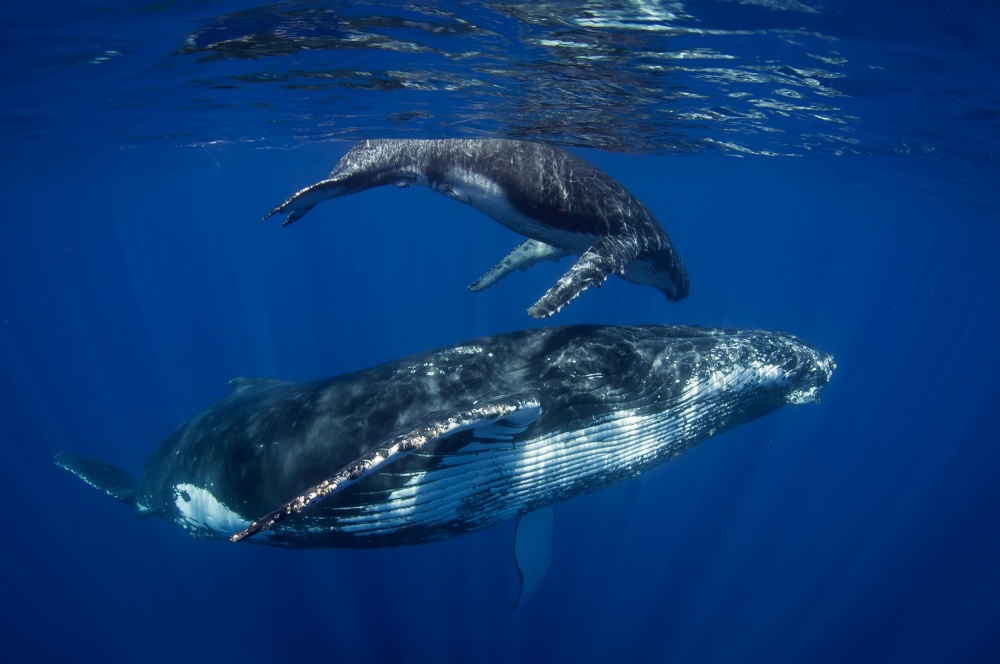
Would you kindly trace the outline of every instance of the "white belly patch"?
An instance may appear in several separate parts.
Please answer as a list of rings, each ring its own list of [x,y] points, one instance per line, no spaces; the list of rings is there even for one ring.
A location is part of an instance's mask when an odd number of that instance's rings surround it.
[[[250,522],[218,500],[210,491],[187,483],[174,486],[174,502],[181,516],[180,525],[190,531],[209,531],[214,534],[227,537],[249,526]]]

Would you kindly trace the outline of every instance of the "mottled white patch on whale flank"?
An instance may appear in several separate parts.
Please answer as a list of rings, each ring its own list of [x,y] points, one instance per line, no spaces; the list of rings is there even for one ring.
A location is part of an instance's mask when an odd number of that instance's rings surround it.
[[[506,197],[502,188],[498,183],[480,173],[460,168],[452,168],[447,172],[445,182],[437,186],[435,190],[453,199],[466,204],[507,226],[518,230],[535,225],[535,223],[514,209]]]
[[[580,255],[601,238],[585,233],[578,233],[550,227],[523,214],[513,207],[501,186],[491,179],[477,172],[459,168],[451,168],[446,175],[446,181],[435,190],[453,199],[465,203],[514,231],[576,255]],[[568,192],[564,195],[568,199]]]
[[[219,500],[208,490],[188,483],[182,483],[174,486],[174,502],[184,521],[181,525],[186,528],[201,531],[207,530],[227,537],[248,527],[251,522],[232,510]]]

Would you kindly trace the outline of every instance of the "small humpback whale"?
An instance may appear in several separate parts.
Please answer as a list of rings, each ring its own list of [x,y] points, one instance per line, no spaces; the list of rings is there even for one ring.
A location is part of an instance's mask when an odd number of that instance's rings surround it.
[[[472,207],[528,239],[468,287],[474,291],[484,290],[515,270],[524,270],[544,260],[557,261],[568,254],[581,257],[527,312],[535,319],[553,315],[590,286],[598,287],[613,273],[633,283],[658,287],[672,302],[685,298],[689,292],[689,278],[666,232],[644,205],[612,177],[568,151],[549,144],[499,139],[447,139],[439,140],[369,140],[358,143],[337,163],[329,178],[297,192],[263,218],[287,213],[283,226],[295,222],[322,201],[389,184],[402,188],[417,183]]]
[[[544,545],[552,530],[551,505],[631,478],[716,435],[789,404],[817,402],[835,367],[832,357],[785,333],[662,326],[602,326],[580,325],[521,331],[477,339],[412,356],[343,376],[303,384],[274,379],[233,379],[230,394],[187,420],[152,453],[137,483],[121,469],[84,457],[61,454],[54,461],[91,485],[133,508],[137,515],[161,515],[197,537],[293,547],[373,547],[424,543],[480,529],[519,516],[515,550],[524,590],[536,589],[549,564]]]

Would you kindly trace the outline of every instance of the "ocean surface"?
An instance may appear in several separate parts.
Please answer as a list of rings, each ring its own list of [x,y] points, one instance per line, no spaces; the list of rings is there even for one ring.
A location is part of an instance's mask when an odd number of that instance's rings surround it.
[[[1000,646],[1000,8],[992,2],[750,0],[535,2],[80,2],[7,4],[0,27],[0,169],[0,502],[4,509],[0,558],[0,660],[99,662],[998,662]],[[367,550],[290,550],[198,540],[162,519],[141,519],[52,464],[59,451],[101,458],[137,476],[150,452],[181,422],[225,393],[233,376],[321,379],[480,335],[568,323],[681,324],[786,330],[835,355],[838,367],[819,404],[787,408],[723,434],[633,480],[556,506],[551,569],[540,591],[517,610],[512,522],[429,545]],[[655,214],[672,238],[691,276],[691,297],[671,304],[658,291],[612,278],[546,322],[533,321],[524,311],[570,264],[543,264],[475,294],[465,287],[518,243],[519,237],[475,211],[422,188],[382,188],[323,204],[293,227],[260,218],[290,194],[323,178],[356,139],[482,137],[546,141],[566,146],[620,180]]]

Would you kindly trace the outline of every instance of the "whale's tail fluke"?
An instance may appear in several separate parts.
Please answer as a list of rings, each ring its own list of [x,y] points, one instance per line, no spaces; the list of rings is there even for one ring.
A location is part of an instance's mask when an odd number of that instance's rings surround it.
[[[53,459],[56,465],[72,473],[97,490],[101,491],[133,508],[135,507],[137,487],[136,481],[125,472],[106,463],[85,457],[64,454],[60,453]]]
[[[277,214],[284,214],[288,215],[282,226],[288,226],[302,217],[320,202],[352,193],[358,189],[351,189],[348,177],[327,179],[299,191],[268,213],[262,220],[266,220]]]

